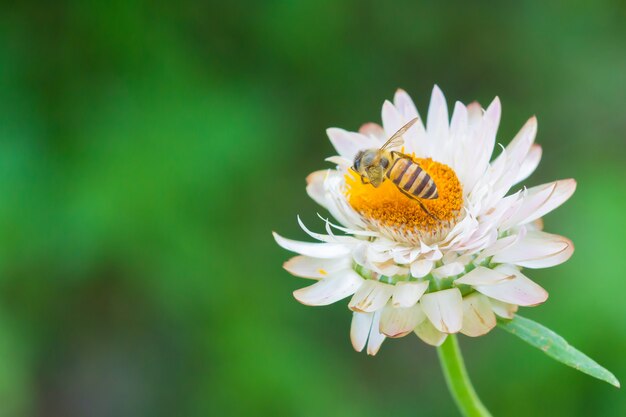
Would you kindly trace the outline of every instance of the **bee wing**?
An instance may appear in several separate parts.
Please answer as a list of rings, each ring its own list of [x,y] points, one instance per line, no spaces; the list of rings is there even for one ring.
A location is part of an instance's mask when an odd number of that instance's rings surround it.
[[[390,137],[387,141],[380,149],[382,150],[388,148],[396,147],[400,146],[404,143],[404,139],[402,137],[406,132],[413,124],[417,122],[418,117],[411,120],[398,130],[395,134]]]

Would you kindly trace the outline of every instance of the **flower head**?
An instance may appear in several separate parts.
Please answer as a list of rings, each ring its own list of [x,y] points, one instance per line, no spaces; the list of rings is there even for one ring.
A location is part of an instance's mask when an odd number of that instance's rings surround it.
[[[542,304],[549,297],[545,290],[522,273],[522,268],[545,268],[565,262],[575,249],[569,239],[544,232],[541,217],[562,204],[573,194],[576,184],[572,178],[528,188],[515,187],[535,170],[541,158],[541,148],[534,143],[537,127],[536,117],[530,118],[511,142],[492,160],[501,109],[498,97],[484,111],[476,102],[466,106],[457,101],[450,122],[446,103],[440,88],[434,87],[425,126],[420,119],[403,134],[404,146],[397,151],[405,161],[403,168],[390,168],[384,181],[376,188],[352,168],[359,151],[378,149],[405,124],[419,116],[411,98],[402,89],[396,92],[393,103],[385,101],[382,108],[382,126],[368,122],[355,133],[336,128],[328,129],[327,133],[338,154],[327,159],[337,167],[312,173],[307,177],[307,192],[312,199],[329,211],[339,224],[324,218],[326,234],[313,233],[298,219],[303,230],[319,242],[299,242],[273,234],[279,246],[299,254],[285,263],[285,269],[296,276],[318,280],[313,285],[294,291],[295,299],[306,305],[327,305],[351,296],[348,306],[353,312],[350,336],[355,350],[376,354],[386,337],[401,337],[413,332],[428,344],[440,345],[448,334],[460,332],[469,336],[480,336],[490,331],[496,324],[496,315],[511,319],[519,307]],[[411,190],[423,190],[421,199],[411,198]]]

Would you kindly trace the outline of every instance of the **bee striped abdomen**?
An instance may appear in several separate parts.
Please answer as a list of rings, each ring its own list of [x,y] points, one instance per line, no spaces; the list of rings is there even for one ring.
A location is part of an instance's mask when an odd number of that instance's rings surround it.
[[[386,172],[386,176],[396,185],[402,190],[409,194],[422,199],[434,199],[438,198],[438,193],[436,185],[430,176],[417,164],[406,158],[399,158],[394,161],[393,166]]]

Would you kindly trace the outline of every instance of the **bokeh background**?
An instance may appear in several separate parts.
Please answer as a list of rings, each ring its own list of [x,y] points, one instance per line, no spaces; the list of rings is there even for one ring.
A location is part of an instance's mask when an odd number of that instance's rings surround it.
[[[326,165],[322,159],[334,153],[324,133],[330,125],[354,130],[365,121],[380,121],[380,106],[399,86],[410,92],[424,116],[432,87],[437,82],[449,100],[488,102],[498,94],[504,106],[498,140],[505,145],[531,114],[537,114],[544,159],[527,185],[575,176],[579,187],[571,201],[545,219],[548,230],[571,237],[578,248],[568,264],[528,273],[551,293],[548,304],[521,313],[546,325],[626,381],[626,323],[625,294],[626,8],[623,1],[567,2],[413,2],[384,3],[365,1],[164,2],[114,1],[5,2],[0,12],[0,416],[133,416],[456,416],[433,349],[411,337],[386,343],[376,358],[353,352],[347,335],[351,316],[344,303],[320,309],[298,305],[290,292],[309,283],[289,275],[280,266],[290,255],[272,242],[271,229],[293,238],[306,238],[295,222],[297,213],[314,229],[321,230],[317,206],[304,194],[305,175]],[[626,416],[626,395],[620,391],[557,363],[497,328],[485,338],[461,338],[469,371],[486,405],[497,416]]]

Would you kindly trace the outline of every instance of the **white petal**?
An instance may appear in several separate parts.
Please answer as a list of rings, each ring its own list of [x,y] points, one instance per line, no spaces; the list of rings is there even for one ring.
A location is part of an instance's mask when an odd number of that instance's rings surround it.
[[[545,184],[528,189],[526,194],[519,209],[510,223],[518,225],[529,223],[541,217],[557,208],[570,198],[573,194],[576,188],[576,181],[572,179],[567,179]]]
[[[404,118],[400,113],[390,101],[386,100],[383,105],[382,110],[382,117],[383,125],[387,138],[391,137],[395,133],[406,123]]]
[[[416,304],[411,307],[405,308],[398,308],[390,306],[387,306],[382,310],[380,322],[380,332],[391,338],[403,337],[413,331],[418,324],[426,318],[425,314],[423,313],[419,304]]]
[[[419,260],[413,262],[410,267],[411,275],[416,278],[421,278],[429,274],[432,269],[434,262],[430,260]]]
[[[429,136],[438,146],[443,145],[442,141],[448,137],[449,124],[447,104],[444,95],[436,84],[433,89],[429,106],[427,120],[427,131]]]
[[[497,240],[492,244],[486,248],[476,257],[475,262],[479,263],[497,253],[502,251],[507,248],[517,243],[517,241],[524,237],[527,231],[526,227],[521,227],[518,233],[503,237]]]
[[[438,331],[432,324],[429,320],[424,320],[419,324],[418,324],[414,331],[419,338],[426,343],[433,346],[440,346],[445,340],[448,334]]]
[[[293,292],[294,297],[303,304],[313,306],[328,305],[354,294],[362,285],[364,280],[355,272],[351,270],[338,272],[323,279],[314,284],[304,288],[299,289]]]
[[[302,242],[284,238],[273,231],[273,236],[278,244],[285,249],[294,252],[311,257],[328,259],[344,257],[351,253],[351,246],[339,243],[320,243]]]
[[[496,269],[506,274],[514,274],[515,278],[496,285],[478,285],[474,287],[479,292],[497,300],[522,306],[531,306],[540,304],[546,301],[548,297],[548,293],[540,286],[529,279],[513,267],[502,265]]]
[[[448,264],[447,264],[432,270],[431,272],[434,277],[439,279],[454,276],[461,274],[464,270],[464,265],[459,262],[453,262]]]
[[[325,278],[330,274],[343,270],[350,269],[352,261],[349,257],[334,259],[325,259],[313,258],[300,255],[292,258],[284,263],[283,267],[290,273],[295,276],[306,278],[314,278],[318,279]]]
[[[475,292],[463,298],[463,324],[461,330],[462,333],[468,336],[475,337],[483,335],[489,332],[496,324],[496,318],[488,299],[483,295]]]
[[[328,174],[328,170],[319,170],[321,171],[316,171],[308,175],[306,179],[307,184],[306,189],[308,195],[318,204],[326,208],[327,204],[324,187],[324,180]]]
[[[398,89],[394,96],[394,102],[395,106],[403,117],[407,120],[411,120],[416,117],[419,117],[416,107],[414,103],[408,94],[402,89]]]
[[[374,314],[373,320],[368,340],[367,353],[369,355],[376,355],[385,339],[386,338],[384,334],[380,333],[379,329],[380,325],[380,318],[381,312],[377,310]]]
[[[401,281],[396,284],[393,291],[392,300],[392,305],[395,307],[410,307],[416,304],[427,289],[429,285],[429,281],[418,282],[412,281]]]
[[[493,270],[485,267],[479,266],[474,269],[460,278],[454,281],[455,284],[462,284],[474,286],[475,285],[492,285],[504,282],[504,281],[513,279],[515,276],[511,274],[506,274],[502,272]]]
[[[501,113],[501,103],[498,96],[494,98],[494,99],[487,108],[483,116],[484,129],[483,148],[481,151],[486,157],[487,164],[491,158],[495,144],[496,136],[500,121]]]
[[[361,352],[365,346],[369,335],[372,324],[374,313],[365,313],[353,312],[350,333],[351,342],[353,347],[357,352]]]
[[[460,291],[456,288],[444,290],[426,294],[422,296],[420,303],[425,313],[436,329],[445,333],[456,333],[461,329],[463,313],[462,310],[462,297]]]
[[[450,132],[451,136],[461,136],[467,133],[467,128],[468,118],[467,109],[462,103],[457,101],[454,108],[453,113],[450,124]]]
[[[529,231],[524,238],[520,239],[517,243],[496,254],[491,260],[495,263],[508,263],[530,268],[544,268],[554,266],[565,262],[572,254],[574,250],[573,243],[568,239],[564,237],[539,231]]]
[[[349,160],[353,160],[359,150],[377,147],[378,143],[373,138],[357,133],[351,132],[338,128],[329,128],[326,132],[331,142],[339,154],[341,156]]]
[[[354,295],[349,304],[349,308],[354,311],[365,312],[371,312],[379,310],[383,307],[391,297],[393,292],[393,286],[374,280],[366,280]]]
[[[541,146],[537,144],[533,144],[523,161],[519,169],[517,177],[514,183],[518,183],[529,177],[536,169],[541,159],[542,154],[542,150]]]
[[[489,301],[493,310],[495,314],[501,317],[509,319],[513,319],[514,315],[518,311],[518,306],[514,304],[511,304],[490,298],[489,297]]]

